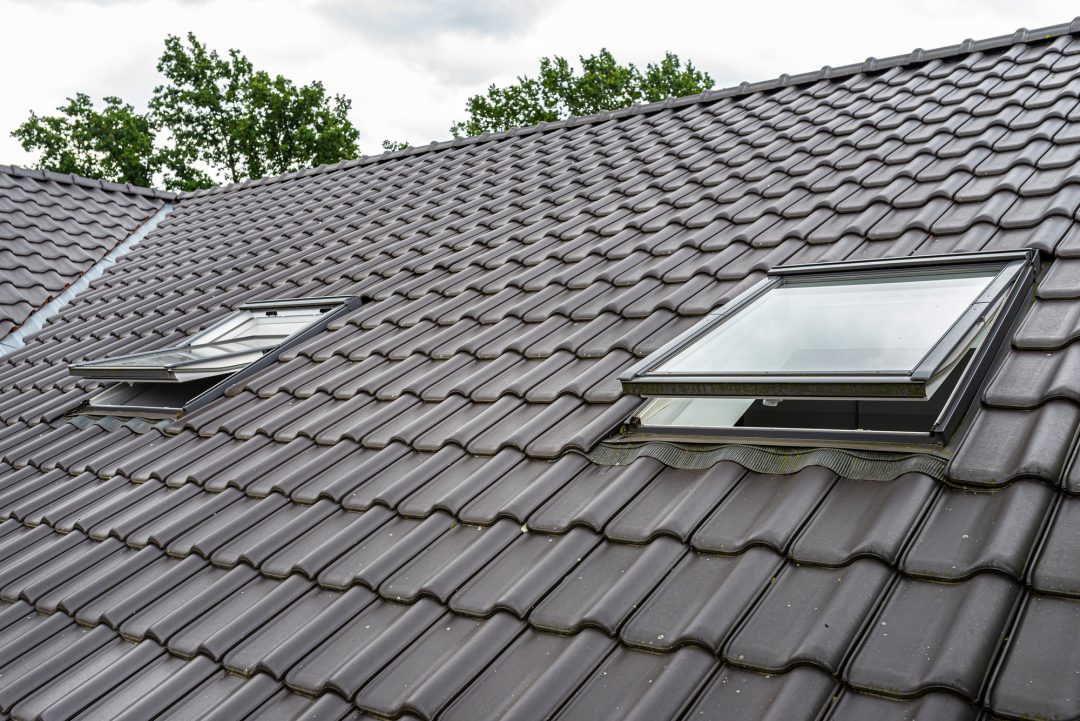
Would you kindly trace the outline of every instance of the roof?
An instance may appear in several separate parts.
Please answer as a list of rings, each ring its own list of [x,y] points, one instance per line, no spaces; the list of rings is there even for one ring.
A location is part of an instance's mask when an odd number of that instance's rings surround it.
[[[173,195],[155,190],[38,170],[0,165],[0,340],[23,325],[33,314],[71,285],[157,212]]]
[[[0,713],[15,718],[542,718],[935,719],[1080,718],[1080,470],[1072,464],[1080,415],[1080,221],[1080,29],[1076,23],[835,72],[401,153],[182,196],[161,224],[0,367]],[[639,403],[619,393],[617,374],[780,263],[1035,247],[1049,268],[939,479],[916,471],[877,481],[855,480],[805,454],[785,475],[764,475],[728,459],[697,469],[668,466],[661,448],[624,466],[599,465],[587,456]],[[218,400],[172,424],[100,421],[69,415],[91,391],[64,363],[174,344],[248,300],[344,294],[373,299]]]

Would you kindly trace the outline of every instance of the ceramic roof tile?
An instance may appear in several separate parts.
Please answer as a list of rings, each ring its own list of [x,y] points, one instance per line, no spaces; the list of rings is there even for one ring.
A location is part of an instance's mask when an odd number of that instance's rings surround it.
[[[791,557],[797,561],[838,566],[860,556],[873,556],[894,564],[914,525],[932,502],[937,486],[930,477],[919,474],[906,474],[892,481],[855,481],[840,479],[825,498],[820,508],[792,545]]]
[[[727,553],[737,552],[755,543],[766,544],[778,550],[784,550],[795,534],[810,517],[835,481],[835,475],[820,467],[813,467],[789,476],[748,474],[708,519],[697,530],[691,540],[692,545],[700,550]]]
[[[685,541],[696,527],[730,491],[746,471],[735,463],[723,462],[706,471],[666,472],[655,477],[606,527],[605,534],[611,539],[632,542],[646,542],[658,534],[665,533]]]
[[[812,667],[800,666],[785,674],[761,674],[733,667],[723,667],[715,673],[693,705],[682,718],[687,720],[701,718],[722,718],[729,715],[734,718],[753,718],[762,721],[811,721],[817,718],[831,702],[835,681],[827,674]]]
[[[782,558],[766,547],[753,547],[735,557],[692,552],[685,555],[656,589],[640,606],[621,632],[620,638],[628,644],[644,648],[669,651],[686,643],[696,643],[717,652],[755,598],[766,589],[781,566]]]
[[[556,536],[523,532],[493,560],[482,569],[450,599],[449,608],[466,615],[486,616],[498,609],[510,611],[523,619],[547,592],[556,586],[601,540],[597,535],[582,527],[575,527],[565,534]]]
[[[732,661],[765,671],[779,671],[798,663],[811,663],[836,673],[845,654],[854,642],[890,580],[890,568],[874,560],[862,559],[842,568],[820,568],[788,565],[777,575],[776,580],[725,649],[725,657]]]
[[[949,466],[950,475],[958,480],[978,485],[997,486],[1020,477],[1035,477],[1056,484],[1059,480],[1080,414],[1076,405],[1068,401],[1057,400],[1048,402],[1036,409],[1022,411],[985,409],[977,414],[966,436],[971,441],[963,443]],[[1020,446],[1008,443],[1007,439],[1020,436],[1030,439],[1030,443]]]
[[[509,614],[497,613],[489,619],[479,620],[453,616],[448,613],[434,622],[432,626],[359,692],[355,700],[361,709],[393,717],[407,710],[431,719],[454,698],[522,629],[522,623]]]
[[[958,579],[982,570],[996,570],[1018,579],[1023,577],[1027,562],[1049,514],[1053,493],[1045,484],[1035,481],[1020,481],[1004,489],[991,493],[973,493],[946,489],[938,497],[900,564],[903,570],[913,575],[943,579]]]
[[[1071,638],[1077,627],[1076,619],[1080,606],[1075,600],[1036,595],[1028,598],[1012,633],[989,694],[989,702],[994,711],[1006,715],[1026,715],[1047,718],[1070,718],[1076,716],[1077,680],[1080,675],[1080,659]],[[1047,654],[1050,648],[1061,649]]]
[[[903,696],[913,695],[935,688],[950,689],[969,698],[976,698],[997,652],[1002,636],[1020,598],[1019,588],[1014,582],[995,574],[980,574],[960,584],[945,584],[903,578],[892,590],[886,602],[867,627],[867,634],[850,661],[846,676],[852,685],[870,692],[887,690]]]
[[[530,629],[525,632],[439,716],[443,719],[472,719],[482,715],[508,719],[544,717],[555,712],[572,694],[578,680],[587,676],[610,652],[615,643],[597,630],[587,629],[572,637],[537,632]]]
[[[530,615],[531,624],[541,629],[569,633],[591,625],[613,634],[619,626],[670,570],[684,551],[683,546],[670,538],[662,537],[647,545],[637,545],[603,542],[582,560]]]
[[[127,186],[106,186],[99,181],[50,173],[36,173],[9,166],[0,166],[3,182],[0,188],[0,240],[5,248],[2,254],[4,273],[0,278],[0,338],[23,324],[29,316],[75,281],[173,198],[171,194]]]
[[[670,718],[677,716],[686,704],[686,700],[715,666],[715,661],[712,655],[697,647],[687,646],[671,654],[658,655],[618,647],[594,672],[558,715],[558,719],[639,719]]]
[[[848,692],[841,695],[828,717],[832,721],[906,721],[910,719],[927,718],[940,719],[944,721],[975,721],[978,713],[972,706],[954,695],[942,692],[932,692],[914,699],[899,701],[889,700],[870,694]]]

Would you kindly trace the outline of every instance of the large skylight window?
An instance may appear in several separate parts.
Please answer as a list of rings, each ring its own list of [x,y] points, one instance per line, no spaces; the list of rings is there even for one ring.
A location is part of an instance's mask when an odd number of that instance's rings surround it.
[[[724,431],[726,435],[763,437],[842,438],[864,432],[892,435],[893,441],[946,440],[974,395],[1004,335],[1030,291],[1039,261],[1035,250],[781,267],[770,272],[765,280],[635,366],[620,378],[626,391],[651,398],[629,424],[634,428],[668,433],[681,429],[700,435]]]
[[[172,347],[72,364],[68,369],[71,374],[87,379],[119,381],[91,399],[83,412],[95,414],[167,417],[191,410],[221,395],[226,385],[254,372],[275,359],[281,351],[321,330],[336,316],[360,304],[360,299],[352,296],[253,302],[243,305],[220,322]]]

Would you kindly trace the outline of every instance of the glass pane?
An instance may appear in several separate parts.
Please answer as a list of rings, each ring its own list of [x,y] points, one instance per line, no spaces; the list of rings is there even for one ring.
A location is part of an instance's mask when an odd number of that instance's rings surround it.
[[[769,291],[657,369],[657,373],[686,374],[844,372],[910,372],[997,275],[997,270],[889,276],[847,280],[793,281]]]
[[[247,353],[253,350],[261,350],[273,347],[278,342],[273,339],[241,339],[236,341],[223,342],[203,345],[163,349],[159,352],[106,359],[93,363],[94,366],[105,367],[148,368],[163,369],[220,359],[227,365],[250,362],[245,360],[237,360],[232,354]]]

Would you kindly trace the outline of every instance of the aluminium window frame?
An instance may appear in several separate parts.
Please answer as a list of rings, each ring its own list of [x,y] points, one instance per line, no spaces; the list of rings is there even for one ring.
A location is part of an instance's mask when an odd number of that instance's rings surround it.
[[[100,380],[115,381],[91,397],[81,412],[94,415],[159,418],[169,418],[192,412],[222,397],[230,386],[248,378],[278,361],[281,354],[324,331],[330,323],[359,307],[369,299],[362,296],[327,296],[307,298],[255,301],[242,304],[222,320],[188,339],[218,338],[229,330],[245,322],[246,318],[235,312],[246,310],[258,311],[333,306],[304,328],[286,337],[278,344],[263,351],[260,357],[236,370],[222,372],[220,381],[188,399],[182,406],[144,406],[109,403],[108,398],[122,395],[122,386],[132,387],[140,383],[160,383],[154,378],[134,379],[93,377]],[[184,384],[212,376],[204,376],[184,381],[165,382],[160,384],[182,388]],[[164,348],[148,353],[157,354],[169,349]],[[175,348],[184,348],[192,345],[179,345]],[[133,354],[126,358],[145,354]]]
[[[1021,250],[780,266],[770,270],[764,279],[624,372],[619,378],[625,393],[656,397],[805,398],[878,400],[901,399],[924,400],[932,394],[935,380],[942,376],[977,331],[987,312],[998,307],[1002,297],[1019,283],[1033,280],[1038,268],[1038,253],[1034,250]],[[934,344],[911,371],[807,372],[764,371],[757,373],[720,373],[708,374],[662,373],[656,369],[690,347],[768,292],[785,284],[808,280],[854,280],[960,270],[997,269],[998,273],[981,293]]]
[[[791,274],[834,273],[848,269],[868,270],[925,269],[953,264],[1004,263],[1018,266],[1009,286],[1004,289],[1005,296],[985,308],[993,313],[984,338],[968,361],[966,368],[928,432],[755,427],[648,426],[637,415],[652,399],[648,397],[620,429],[619,434],[627,443],[654,440],[751,443],[794,446],[832,446],[869,445],[908,449],[931,444],[944,447],[965,418],[968,410],[989,381],[990,368],[1007,350],[1007,341],[1022,318],[1022,311],[1031,304],[1035,283],[1041,270],[1039,253],[1034,248],[1016,251],[986,252],[964,254],[778,267],[771,274]],[[641,371],[667,359],[716,326],[718,320],[693,326],[620,376],[626,389],[626,378],[640,377]],[[767,277],[725,306],[729,316],[774,285],[772,278]],[[684,394],[644,393],[638,389],[625,392],[651,396],[709,397],[717,394]],[[849,397],[834,396],[835,400],[855,400]],[[630,387],[647,388],[647,382]]]
[[[353,296],[331,296],[310,298],[254,301],[242,304],[218,322],[172,346],[137,353],[121,355],[76,363],[69,366],[69,374],[82,378],[123,382],[155,382],[178,383],[240,371],[263,356],[331,315],[348,308]],[[330,307],[327,311],[313,318],[308,325],[287,336],[254,335],[229,337],[230,332],[242,326],[252,318],[251,312],[286,311]],[[169,363],[154,363],[143,366],[130,365],[130,361],[142,358],[149,359],[173,352],[180,352],[195,349],[208,349],[260,338],[277,339],[263,347],[251,347],[240,350],[226,351],[210,358],[197,358]],[[210,362],[235,359],[236,363],[218,368],[197,370]]]

